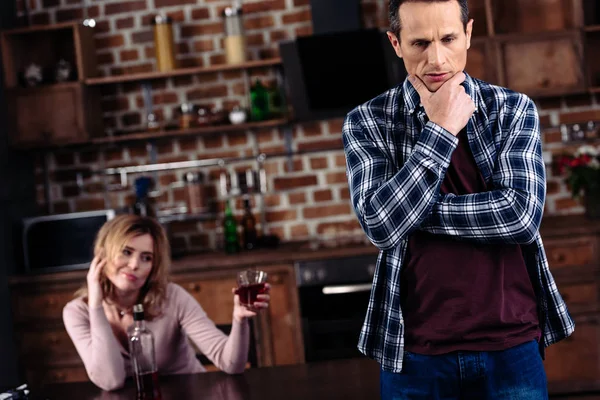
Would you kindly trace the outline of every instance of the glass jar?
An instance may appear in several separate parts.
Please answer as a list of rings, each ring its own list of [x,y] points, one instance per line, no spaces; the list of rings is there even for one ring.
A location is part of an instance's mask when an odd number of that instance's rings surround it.
[[[241,7],[227,7],[223,12],[225,35],[224,43],[226,55],[226,60],[227,64],[239,64],[247,61],[246,52],[246,42],[243,30],[242,10]]]
[[[153,20],[152,23],[154,27],[154,40],[156,56],[157,69],[162,72],[166,72],[176,69],[175,48],[173,33],[172,20],[170,17],[162,15],[156,15]]]
[[[195,173],[191,172],[188,172],[185,177],[186,185],[186,200],[188,212],[190,214],[201,214],[209,212],[209,201],[206,188],[204,184],[204,175],[200,172]]]
[[[182,103],[179,108],[179,128],[183,130],[184,129],[188,129],[193,127],[196,125],[197,121],[196,107],[191,103]]]

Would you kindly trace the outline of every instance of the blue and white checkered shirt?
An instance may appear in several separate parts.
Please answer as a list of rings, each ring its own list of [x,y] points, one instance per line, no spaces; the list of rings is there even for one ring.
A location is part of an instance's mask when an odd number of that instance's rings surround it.
[[[417,229],[437,234],[454,236],[481,243],[520,243],[538,301],[538,310],[541,331],[540,350],[570,335],[574,329],[574,324],[551,276],[539,231],[545,200],[545,171],[541,151],[539,119],[534,103],[526,96],[467,76],[463,86],[476,105],[476,109],[466,128],[471,151],[480,170],[491,191],[466,195],[440,194],[440,187],[458,142],[457,138],[440,126],[428,121],[415,88],[407,81],[351,111],[346,117],[343,128],[343,140],[347,161],[347,171],[353,206],[362,227],[369,238],[380,250],[366,317],[357,346],[361,352],[379,362],[385,371],[400,372],[402,368],[404,344],[404,324],[400,301],[400,275],[410,234]]]

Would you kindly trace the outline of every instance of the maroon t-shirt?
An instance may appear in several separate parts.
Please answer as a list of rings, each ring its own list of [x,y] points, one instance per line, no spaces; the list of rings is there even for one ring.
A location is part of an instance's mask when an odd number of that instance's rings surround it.
[[[483,244],[442,235],[435,235],[416,230],[409,239],[406,259],[401,276],[401,302],[405,327],[405,350],[417,353],[435,355],[459,350],[486,351],[502,350],[540,337],[536,299],[519,244]],[[458,195],[485,192],[488,188],[477,166],[470,149],[464,129],[459,135],[459,144],[452,155],[451,162],[441,187],[442,193],[452,193]]]

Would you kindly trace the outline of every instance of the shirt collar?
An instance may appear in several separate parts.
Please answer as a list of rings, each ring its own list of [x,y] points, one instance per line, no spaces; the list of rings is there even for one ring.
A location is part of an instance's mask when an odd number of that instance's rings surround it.
[[[420,97],[418,93],[410,82],[406,78],[403,84],[403,91],[404,103],[406,108],[411,115],[417,110],[422,107],[420,101]],[[461,85],[465,86],[465,92],[471,97],[474,102],[476,107],[475,111],[477,111],[479,107],[477,93],[476,89],[476,85],[473,79],[465,72],[466,77],[465,81]]]

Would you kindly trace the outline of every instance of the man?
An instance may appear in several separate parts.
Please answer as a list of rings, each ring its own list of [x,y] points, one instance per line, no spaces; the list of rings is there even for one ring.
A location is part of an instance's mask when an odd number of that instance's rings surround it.
[[[546,379],[542,362],[545,347],[570,335],[575,326],[551,276],[539,232],[545,198],[545,172],[541,153],[539,119],[533,102],[527,96],[474,79],[463,72],[474,22],[468,18],[467,0],[390,0],[390,41],[409,73],[407,81],[348,113],[343,130],[352,202],[361,225],[372,242],[381,249],[366,318],[358,346],[362,352],[380,362],[382,399],[547,399]]]

